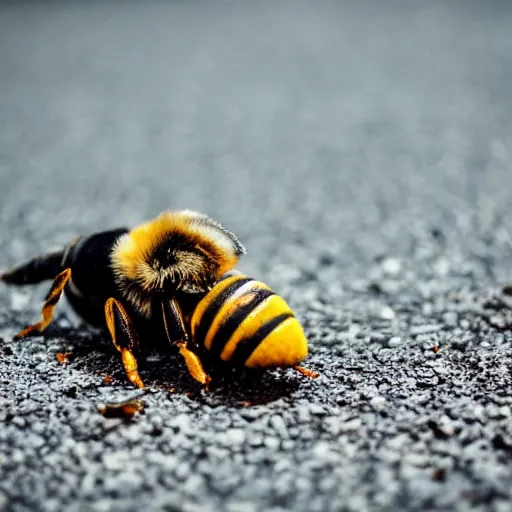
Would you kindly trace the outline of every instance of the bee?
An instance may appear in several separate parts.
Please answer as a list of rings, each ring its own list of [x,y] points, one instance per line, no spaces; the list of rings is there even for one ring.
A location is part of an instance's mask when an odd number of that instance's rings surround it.
[[[315,373],[297,366],[307,355],[307,342],[301,326],[287,303],[266,285],[241,274],[235,267],[246,250],[234,234],[204,214],[189,210],[163,212],[157,217],[130,230],[122,228],[76,238],[62,250],[37,257],[1,275],[0,279],[8,284],[27,285],[53,279],[53,283],[42,308],[42,320],[23,329],[17,337],[43,332],[51,322],[54,310],[63,292],[74,310],[89,324],[108,328],[114,347],[119,351],[127,378],[134,386],[143,388],[135,353],[141,344],[155,338],[164,338],[178,348],[192,377],[206,387],[211,381],[197,353],[203,349],[212,357],[225,361],[234,366],[259,367],[296,366],[298,371],[315,377]]]

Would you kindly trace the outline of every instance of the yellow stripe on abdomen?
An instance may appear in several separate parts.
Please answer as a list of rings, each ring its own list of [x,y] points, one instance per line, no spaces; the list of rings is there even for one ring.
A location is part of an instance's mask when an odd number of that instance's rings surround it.
[[[224,290],[237,281],[241,280],[244,276],[232,276],[217,283],[210,292],[205,295],[197,305],[192,315],[190,327],[192,336],[195,337],[199,324],[207,308],[212,306],[212,304],[215,300]]]
[[[294,314],[291,309],[283,298],[277,295],[272,295],[254,309],[248,316],[243,319],[238,327],[230,338],[221,354],[221,359],[226,361],[230,360],[237,346],[241,340],[245,340],[253,337],[262,326],[277,316],[285,313]]]
[[[280,324],[262,341],[245,362],[245,366],[251,368],[256,368],[275,367],[280,366],[284,367],[296,365],[306,358],[308,351],[307,341],[299,321],[294,317],[286,320]]]
[[[211,350],[212,342],[220,327],[239,310],[249,304],[254,298],[256,293],[261,290],[271,290],[268,286],[256,281],[251,280],[240,287],[224,302],[211,324],[207,334],[205,337],[204,344],[207,349]],[[228,340],[218,340],[224,343]]]

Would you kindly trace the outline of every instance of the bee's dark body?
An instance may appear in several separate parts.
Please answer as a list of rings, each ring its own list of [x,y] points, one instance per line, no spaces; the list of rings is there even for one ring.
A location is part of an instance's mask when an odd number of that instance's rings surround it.
[[[74,239],[64,250],[36,258],[0,276],[6,283],[18,285],[37,283],[49,279],[54,280],[42,310],[43,320],[22,330],[20,336],[44,330],[51,320],[54,309],[63,291],[74,310],[89,324],[107,327],[117,350],[121,353],[127,376],[133,384],[142,387],[134,354],[140,341],[158,345],[164,340],[178,347],[192,376],[205,385],[209,379],[194,351],[208,352],[216,359],[247,367],[292,366],[307,355],[307,343],[299,323],[284,300],[276,295],[263,283],[230,271],[244,250],[234,235],[207,217],[194,212],[184,211],[165,214],[130,231],[124,227]]]
[[[113,297],[121,301],[121,294],[116,284],[115,276],[110,264],[110,256],[113,248],[119,237],[129,231],[123,228],[99,233],[86,237],[82,237],[71,243],[64,252],[59,272],[67,268],[71,268],[71,278],[64,292],[74,310],[85,320],[89,323],[96,326],[105,325],[104,307],[106,300]]]

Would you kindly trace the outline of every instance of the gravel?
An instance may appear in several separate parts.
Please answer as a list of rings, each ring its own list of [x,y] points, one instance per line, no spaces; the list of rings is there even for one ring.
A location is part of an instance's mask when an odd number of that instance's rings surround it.
[[[126,383],[118,356],[105,334],[82,325],[63,302],[46,334],[18,342],[13,336],[37,317],[48,285],[0,290],[0,510],[133,511],[139,510],[256,512],[260,511],[509,511],[512,505],[511,345],[512,341],[512,255],[510,181],[512,177],[511,8],[508,2],[388,3],[368,2],[233,4],[229,8],[197,2],[177,3],[5,3],[0,6],[0,268],[62,245],[78,234],[138,223],[168,208],[191,208],[206,212],[234,231],[249,249],[239,268],[268,283],[288,300],[302,321],[311,346],[307,365],[321,374],[315,381],[289,370],[218,375],[209,393],[192,383],[177,354],[147,351],[140,373],[150,390],[141,398],[145,409],[130,419],[107,419],[97,411],[102,405],[138,396]],[[56,353],[70,352],[68,364],[57,364]]]

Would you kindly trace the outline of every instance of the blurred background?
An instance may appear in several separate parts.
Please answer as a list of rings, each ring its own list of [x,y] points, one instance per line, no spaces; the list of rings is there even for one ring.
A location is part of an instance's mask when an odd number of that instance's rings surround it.
[[[493,258],[510,255],[509,209],[498,210],[510,201],[512,125],[510,2],[366,1],[331,2],[67,2],[5,2],[0,5],[0,200],[1,266],[27,254],[26,243],[42,248],[67,242],[75,234],[147,220],[164,209],[191,208],[204,211],[234,230],[248,246],[247,269],[270,276],[275,265],[308,270],[309,246],[347,272],[360,273],[368,262],[387,253],[414,258],[414,247],[433,230],[441,229],[454,251],[467,252],[466,238],[474,238],[474,249],[483,252],[486,233],[504,247]],[[304,248],[301,254],[281,247],[289,242]]]

